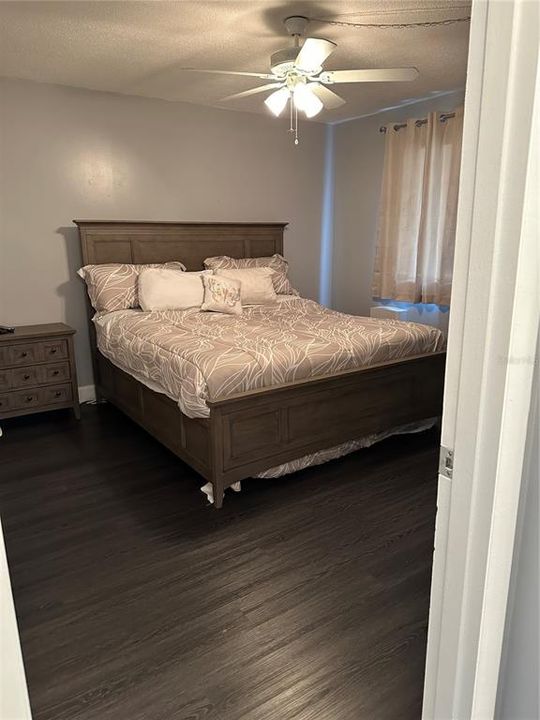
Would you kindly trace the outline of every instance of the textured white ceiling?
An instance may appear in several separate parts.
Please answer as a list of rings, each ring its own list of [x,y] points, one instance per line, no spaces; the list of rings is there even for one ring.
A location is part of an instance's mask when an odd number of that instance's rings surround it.
[[[0,75],[101,90],[256,112],[266,112],[262,95],[225,103],[220,98],[264,83],[254,78],[215,76],[182,72],[181,67],[188,67],[268,72],[270,54],[290,44],[281,20],[292,14],[350,22],[410,22],[461,17],[470,13],[468,0],[330,0],[315,2],[232,1],[124,2],[0,2]],[[339,45],[325,65],[325,69],[342,69],[417,66],[421,77],[410,83],[373,83],[335,87],[347,102],[342,108],[321,113],[317,120],[332,122],[368,114],[385,107],[463,87],[465,83],[469,23],[427,28],[388,29],[344,27],[313,21],[307,33],[334,41]]]

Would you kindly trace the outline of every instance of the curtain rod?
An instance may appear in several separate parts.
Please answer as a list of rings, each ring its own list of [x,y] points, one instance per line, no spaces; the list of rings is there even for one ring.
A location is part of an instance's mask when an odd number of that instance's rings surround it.
[[[439,118],[440,122],[446,122],[447,120],[455,117],[455,112],[450,112],[448,113],[441,113]],[[407,127],[407,123],[401,123],[399,124],[393,124],[393,130],[397,131],[403,128]],[[420,127],[428,122],[428,118],[423,118],[425,119],[420,119],[415,122],[416,127]],[[379,126],[379,133],[387,133],[387,126]]]

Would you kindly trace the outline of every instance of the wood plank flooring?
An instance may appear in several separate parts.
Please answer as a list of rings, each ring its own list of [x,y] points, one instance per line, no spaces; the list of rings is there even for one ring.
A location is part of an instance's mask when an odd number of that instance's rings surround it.
[[[223,511],[209,507],[199,489],[201,478],[111,406],[84,407],[80,424],[63,412],[4,422],[0,448],[0,502],[34,720],[397,720],[420,719],[436,496],[437,437],[435,432],[392,439],[338,461],[277,480],[246,480],[242,494],[227,492]]]

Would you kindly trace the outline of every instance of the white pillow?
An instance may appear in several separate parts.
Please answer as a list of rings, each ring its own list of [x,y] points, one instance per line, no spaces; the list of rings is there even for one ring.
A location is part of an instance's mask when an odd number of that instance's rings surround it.
[[[186,309],[194,307],[200,307],[203,301],[204,290],[201,275],[209,274],[213,271],[185,272],[179,270],[160,268],[144,269],[139,275],[138,284],[138,294],[140,307],[145,311],[162,310]]]
[[[276,303],[277,299],[277,295],[274,288],[273,281],[274,271],[266,267],[258,267],[260,268],[230,269],[218,269],[214,271],[214,275],[240,281],[241,285],[241,299],[242,305],[271,304]]]

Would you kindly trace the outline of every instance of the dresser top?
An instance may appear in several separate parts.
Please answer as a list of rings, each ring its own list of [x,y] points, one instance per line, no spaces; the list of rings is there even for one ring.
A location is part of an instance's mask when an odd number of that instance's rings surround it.
[[[76,333],[74,329],[66,324],[62,323],[50,323],[48,324],[42,324],[19,326],[15,327],[15,332],[11,333],[0,334],[0,343],[9,343],[15,340],[36,339],[44,337],[59,336]]]

